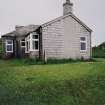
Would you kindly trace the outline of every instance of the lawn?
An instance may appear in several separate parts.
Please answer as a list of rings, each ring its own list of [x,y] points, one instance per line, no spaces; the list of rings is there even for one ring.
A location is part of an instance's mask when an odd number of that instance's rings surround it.
[[[105,105],[105,59],[96,59],[96,62],[78,62],[62,64],[56,64],[36,65],[30,65],[24,64],[22,60],[18,60],[14,59],[12,60],[0,60],[0,105]]]

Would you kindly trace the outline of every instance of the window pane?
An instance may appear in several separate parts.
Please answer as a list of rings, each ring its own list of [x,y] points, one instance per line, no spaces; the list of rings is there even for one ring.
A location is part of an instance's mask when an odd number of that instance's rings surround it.
[[[21,42],[21,46],[24,47],[25,47],[25,42]]]
[[[26,51],[28,51],[28,42],[26,42]]]
[[[33,41],[33,50],[38,50],[39,48],[37,47],[39,47],[38,43],[39,45],[38,41]]]
[[[25,39],[23,39],[20,41],[21,47],[25,47]]]
[[[30,42],[28,40],[28,52],[30,48]]]
[[[11,40],[7,40],[7,44],[13,44],[13,41]]]
[[[7,51],[12,51],[12,45],[7,45]]]
[[[84,37],[79,38],[82,40],[80,41],[86,41],[86,38]]]
[[[28,41],[26,41],[26,51],[29,51],[30,47],[30,42]]]
[[[33,39],[38,39],[38,35],[33,35]]]
[[[38,41],[35,41],[35,47],[38,51]]]
[[[81,50],[86,50],[86,43],[83,43],[82,41],[81,46]]]
[[[25,42],[25,39],[20,40],[24,42]]]
[[[33,50],[35,50],[35,41],[33,41]]]

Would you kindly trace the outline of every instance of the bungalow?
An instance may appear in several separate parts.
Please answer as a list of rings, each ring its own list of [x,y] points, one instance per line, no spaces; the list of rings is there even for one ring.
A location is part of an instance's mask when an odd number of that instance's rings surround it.
[[[69,1],[71,0],[66,0],[66,1],[63,5],[63,16],[57,18],[51,21],[41,25],[36,25],[20,26],[16,26],[14,31],[6,34],[4,35],[2,35],[3,49],[3,56],[6,58],[18,57],[19,58],[25,57],[36,58],[44,58],[48,59],[50,58],[61,59],[65,58],[66,59],[70,58],[75,59],[79,59],[83,58],[86,59],[90,59],[92,50],[91,49],[91,34],[92,30],[87,26],[79,19],[74,15],[72,10],[73,4]]]

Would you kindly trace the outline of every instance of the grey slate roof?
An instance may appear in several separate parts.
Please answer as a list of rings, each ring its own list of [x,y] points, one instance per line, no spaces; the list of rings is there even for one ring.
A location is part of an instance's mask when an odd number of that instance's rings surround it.
[[[24,36],[28,34],[37,30],[40,26],[38,25],[29,25],[25,26],[20,26],[20,28],[15,28],[17,29],[13,31],[4,35],[2,35],[2,37],[6,37],[10,36],[11,37],[20,36]]]
[[[41,26],[37,25],[29,25],[27,26],[23,26],[23,27],[16,30],[16,36],[23,36],[35,31]]]
[[[12,32],[2,35],[2,37],[6,37],[11,36],[9,37],[14,37],[16,33],[16,31],[12,31]]]

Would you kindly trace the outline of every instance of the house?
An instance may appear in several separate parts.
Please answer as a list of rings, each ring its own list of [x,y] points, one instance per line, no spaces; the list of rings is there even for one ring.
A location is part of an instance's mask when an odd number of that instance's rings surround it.
[[[61,59],[65,58],[66,59],[70,58],[75,59],[79,59],[83,58],[86,59],[90,59],[92,50],[91,49],[91,36],[92,30],[87,26],[79,19],[73,14],[73,5],[70,0],[66,0],[66,1],[63,5],[63,16],[57,18],[44,24],[40,25],[36,25],[20,26],[16,26],[14,31],[6,34],[2,36],[3,48],[3,56],[6,58],[16,57],[20,58],[24,57],[37,58],[43,59],[43,58],[47,59],[52,58],[57,59]]]

